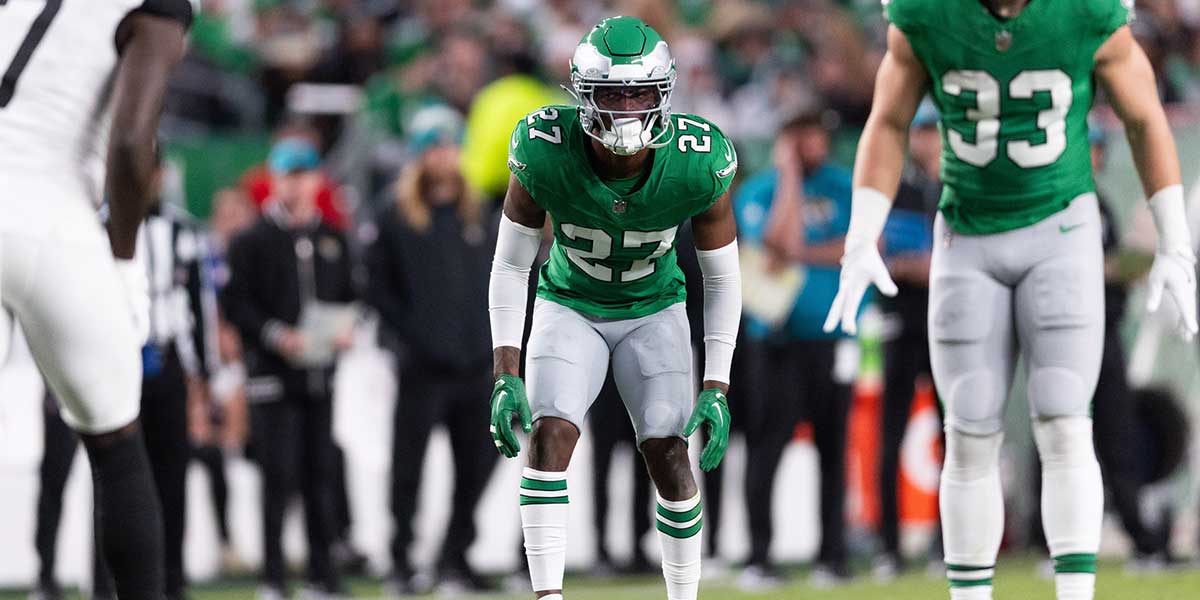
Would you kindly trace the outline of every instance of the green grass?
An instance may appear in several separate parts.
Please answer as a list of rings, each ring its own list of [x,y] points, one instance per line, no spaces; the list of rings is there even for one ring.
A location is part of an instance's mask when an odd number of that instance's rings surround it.
[[[945,582],[921,572],[910,573],[886,585],[876,583],[865,576],[853,584],[831,589],[818,590],[805,584],[806,570],[790,571],[792,584],[770,593],[751,594],[738,591],[732,577],[703,582],[700,598],[707,600],[938,600],[949,598]],[[1149,575],[1131,575],[1126,573],[1121,563],[1109,562],[1101,565],[1096,600],[1190,600],[1200,598],[1200,569]],[[568,578],[566,585],[567,598],[575,600],[660,600],[666,596],[661,578],[649,576],[598,581],[578,577]],[[1011,558],[1003,561],[996,577],[995,600],[1053,600],[1053,583],[1035,576],[1032,559]],[[194,600],[233,600],[254,599],[254,585],[252,581],[241,580],[195,586],[190,597]],[[379,598],[381,594],[378,582],[356,581],[352,587],[357,598]],[[522,594],[485,596],[497,600],[526,600],[533,596]],[[0,592],[0,600],[24,599],[23,592]]]

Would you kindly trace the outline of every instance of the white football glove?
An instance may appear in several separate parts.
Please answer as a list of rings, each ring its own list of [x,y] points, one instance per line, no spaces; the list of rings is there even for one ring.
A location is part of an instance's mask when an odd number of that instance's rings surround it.
[[[1182,186],[1177,184],[1165,188],[1157,192],[1150,198],[1149,203],[1159,237],[1156,254],[1148,278],[1147,310],[1154,313],[1159,309],[1165,291],[1172,299],[1180,314],[1178,326],[1181,337],[1190,342],[1198,331],[1195,270],[1196,260],[1187,223]]]
[[[115,259],[116,268],[119,275],[135,333],[139,346],[144,345],[148,339],[149,333],[149,312],[150,308],[149,291],[149,282],[144,267],[136,260]]]
[[[885,266],[877,248],[877,241],[886,222],[891,202],[885,195],[871,188],[854,189],[850,224],[846,237],[845,252],[841,260],[841,270],[838,291],[833,301],[823,328],[826,333],[831,333],[840,326],[849,335],[857,334],[857,315],[868,286],[873,285],[885,295],[891,297],[896,295],[898,291]]]
[[[1147,310],[1153,313],[1159,309],[1165,291],[1172,299],[1179,313],[1178,331],[1185,341],[1191,341],[1197,332],[1197,306],[1195,273],[1196,257],[1189,252],[1177,252],[1167,253],[1157,252],[1148,277],[1148,290]]]
[[[892,297],[899,291],[891,278],[875,245],[869,244],[848,251],[841,260],[841,270],[838,292],[834,299],[823,328],[826,333],[833,332],[841,323],[841,327],[848,335],[855,335],[857,331],[857,318],[860,306],[869,285],[875,285],[885,296]]]

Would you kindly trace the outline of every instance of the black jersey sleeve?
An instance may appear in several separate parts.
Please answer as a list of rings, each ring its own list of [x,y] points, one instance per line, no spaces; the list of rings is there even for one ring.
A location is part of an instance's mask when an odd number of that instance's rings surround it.
[[[130,11],[129,15],[140,13],[158,16],[178,21],[186,28],[190,27],[198,8],[191,0],[144,0],[139,6]]]
[[[118,26],[115,33],[115,43],[118,54],[122,53],[125,43],[128,39],[127,24],[132,16],[142,14],[155,16],[179,22],[185,29],[189,29],[199,9],[198,0],[142,0],[142,2],[127,13]]]

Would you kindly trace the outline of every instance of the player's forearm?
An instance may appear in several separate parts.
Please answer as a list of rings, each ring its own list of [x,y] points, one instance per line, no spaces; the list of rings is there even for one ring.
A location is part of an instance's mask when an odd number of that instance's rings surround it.
[[[109,150],[107,193],[109,210],[108,228],[111,248],[115,257],[122,259],[132,259],[135,251],[137,233],[148,206],[147,191],[151,185],[154,161],[153,136],[148,143],[139,144],[130,140],[114,141]]]
[[[502,346],[494,349],[493,364],[493,376],[498,377],[501,375],[519,375],[520,365],[520,348],[512,346]]]
[[[1167,187],[1182,183],[1176,146],[1165,115],[1160,109],[1154,114],[1132,119],[1127,119],[1124,123],[1133,158],[1147,198],[1151,198],[1154,194]]]
[[[136,232],[145,213],[156,161],[155,156],[156,132],[170,73],[183,54],[185,27],[177,21],[146,14],[139,14],[130,18],[128,26],[122,29],[121,57],[114,84],[111,132],[108,150],[106,189],[110,212],[109,231],[114,256],[124,259],[132,258],[136,242]]]
[[[860,139],[856,155],[853,179],[854,188],[868,188],[876,190],[888,198],[894,198],[898,189],[903,169],[907,143],[908,130],[906,126],[888,122],[885,117],[877,117],[873,115],[869,120]]]

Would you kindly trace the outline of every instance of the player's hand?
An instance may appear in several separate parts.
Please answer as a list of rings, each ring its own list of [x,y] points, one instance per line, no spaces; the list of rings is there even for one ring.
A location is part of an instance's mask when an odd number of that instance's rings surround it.
[[[776,169],[787,176],[797,178],[803,176],[803,163],[797,149],[794,135],[782,134],[777,138],[772,151],[772,162]]]
[[[277,341],[277,345],[279,350],[282,355],[288,358],[297,358],[303,355],[306,350],[308,343],[306,336],[298,330],[290,327],[285,327],[280,330]]]
[[[149,295],[149,282],[144,267],[135,260],[118,259],[115,263],[132,321],[137,341],[139,347],[145,344],[148,339],[150,326],[149,319],[150,302]]]
[[[897,294],[898,289],[890,276],[875,244],[863,244],[848,250],[841,260],[841,271],[838,291],[834,299],[823,328],[826,333],[831,333],[840,326],[848,335],[855,335],[857,331],[857,315],[863,298],[869,286],[874,284],[885,296],[892,297]]]
[[[1198,331],[1195,268],[1197,258],[1189,251],[1163,252],[1159,251],[1155,256],[1148,278],[1149,289],[1147,303],[1148,312],[1155,312],[1159,309],[1165,291],[1172,299],[1180,315],[1178,326],[1180,335],[1187,341],[1191,341]]]
[[[491,422],[490,431],[499,452],[507,458],[514,458],[520,453],[520,443],[512,429],[512,421],[514,412],[519,416],[522,428],[525,433],[532,432],[532,418],[524,384],[521,378],[511,374],[502,374],[496,380],[491,398]]]
[[[708,424],[709,440],[702,451],[700,465],[703,471],[711,471],[719,465],[728,446],[731,418],[725,393],[718,389],[712,388],[704,390],[700,393],[694,410],[683,432],[684,438],[689,438],[701,424]]]

